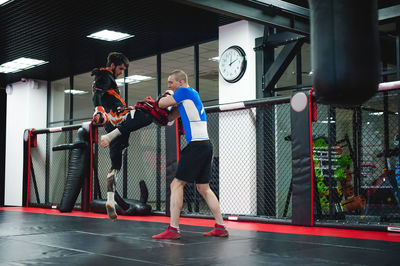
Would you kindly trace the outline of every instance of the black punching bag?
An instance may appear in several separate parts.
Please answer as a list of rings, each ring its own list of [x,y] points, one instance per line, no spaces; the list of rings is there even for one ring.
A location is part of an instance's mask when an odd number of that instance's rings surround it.
[[[311,24],[311,52],[313,76],[313,82],[318,102],[340,106],[353,106],[361,104],[373,96],[377,90],[380,76],[378,28],[376,0],[309,0]]]
[[[66,182],[62,198],[60,204],[58,208],[60,212],[71,212],[74,207],[76,201],[82,187],[83,182],[84,178],[89,178],[90,172],[90,155],[89,132],[83,128],[80,128],[77,133],[77,137],[72,146],[70,157]]]

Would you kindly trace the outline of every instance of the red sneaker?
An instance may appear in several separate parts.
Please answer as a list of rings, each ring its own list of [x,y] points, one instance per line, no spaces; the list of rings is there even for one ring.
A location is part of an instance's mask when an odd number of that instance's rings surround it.
[[[215,224],[215,228],[212,231],[208,232],[202,234],[205,236],[209,236],[224,237],[228,237],[229,235],[229,233],[223,225]]]
[[[170,224],[167,229],[163,232],[157,235],[152,236],[153,239],[180,239],[181,235],[178,231],[178,229],[170,226]]]

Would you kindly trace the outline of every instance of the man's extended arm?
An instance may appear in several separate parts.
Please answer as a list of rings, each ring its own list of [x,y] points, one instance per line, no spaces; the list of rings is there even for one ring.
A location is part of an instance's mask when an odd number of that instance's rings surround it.
[[[180,117],[180,113],[179,112],[178,107],[173,107],[172,111],[168,114],[168,120],[169,122],[173,121],[178,118]]]
[[[172,96],[173,95],[170,95],[163,97],[159,100],[158,105],[160,108],[164,109],[170,106],[173,106],[177,104],[175,100]]]
[[[173,106],[173,108],[171,112],[170,112],[168,116],[168,120],[169,122],[173,121],[179,117],[180,115],[177,105],[178,105],[173,96],[173,91],[169,90],[167,90],[165,94],[158,100],[158,105],[159,107],[164,109],[168,107]]]

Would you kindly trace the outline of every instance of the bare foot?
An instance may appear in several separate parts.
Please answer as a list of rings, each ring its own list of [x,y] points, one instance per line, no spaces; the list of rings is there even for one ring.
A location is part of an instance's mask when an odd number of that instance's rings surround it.
[[[106,207],[107,213],[110,219],[114,221],[117,221],[118,216],[117,215],[115,207],[115,204],[109,203],[111,202],[107,202],[106,205]]]
[[[107,137],[103,136],[101,136],[101,141],[100,145],[104,148],[105,148],[109,146],[110,142]]]

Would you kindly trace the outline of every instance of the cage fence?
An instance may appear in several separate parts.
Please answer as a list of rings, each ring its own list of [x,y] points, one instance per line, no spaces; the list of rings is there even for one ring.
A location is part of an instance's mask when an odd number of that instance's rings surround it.
[[[60,204],[67,178],[67,174],[70,157],[70,150],[63,150],[53,151],[53,147],[60,145],[71,143],[76,137],[77,130],[71,130],[67,131],[56,132],[35,134],[37,145],[31,148],[30,182],[29,199],[29,206],[39,206],[48,207],[57,206]],[[80,208],[81,202],[81,195],[80,193],[74,207]]]
[[[286,139],[290,134],[290,107],[287,100],[284,104],[266,104],[239,110],[222,111],[206,107],[208,122],[208,129],[213,148],[212,170],[210,186],[220,201],[223,214],[266,219],[275,219],[279,218],[290,219],[291,215],[291,143]],[[122,197],[129,199],[139,199],[140,195],[139,181],[144,180],[149,193],[148,202],[156,212],[166,213],[167,190],[166,171],[166,129],[153,124],[130,134],[129,146],[124,154],[122,168],[118,173],[117,190]],[[52,132],[37,135],[38,146],[32,149],[32,164],[36,173],[30,177],[36,187],[30,190],[29,202],[32,206],[42,204],[56,206],[60,204],[67,177],[70,150],[53,151],[52,148],[58,145],[71,143],[75,140],[78,127],[72,131]],[[91,193],[94,199],[106,199],[106,177],[111,166],[109,150],[93,143],[93,185]],[[184,204],[183,215],[206,216],[212,215],[206,204],[196,189],[195,185],[188,184],[184,192]],[[179,139],[180,150],[186,146],[186,139],[181,135]],[[104,128],[98,127],[98,138],[106,133]],[[81,203],[79,196],[74,207],[79,208]]]
[[[263,219],[291,218],[290,196],[291,170],[291,143],[285,139],[290,133],[290,120],[289,116],[290,108],[288,104],[279,104],[221,112],[217,111],[207,111],[208,129],[210,140],[213,145],[212,174],[209,185],[220,201],[222,213],[226,215],[248,217],[255,217]],[[210,211],[194,185],[189,184],[185,189],[183,211],[187,215],[211,215]],[[185,137],[181,136],[180,140],[181,148],[186,145]]]
[[[400,222],[399,192],[400,178],[398,118],[399,101],[398,90],[378,94],[360,107],[336,107],[318,104],[317,121],[313,123],[314,213],[317,222],[336,221],[349,224],[367,223],[372,224],[387,223],[391,224]],[[290,106],[287,102],[281,103],[267,103],[238,109],[221,111],[217,108],[207,107],[208,130],[213,149],[212,170],[210,186],[220,201],[223,215],[256,218],[267,220],[282,219],[290,221],[292,214],[291,194],[292,174]],[[143,180],[149,192],[148,202],[154,211],[166,213],[168,184],[166,174],[166,127],[159,127],[153,124],[130,134],[129,146],[124,154],[123,165],[118,174],[117,191],[126,199],[139,199],[140,195],[139,181]],[[31,149],[31,168],[29,198],[29,206],[55,206],[59,205],[65,187],[71,150],[53,150],[55,146],[71,143],[75,140],[78,127],[64,131],[53,131],[36,134],[37,145]],[[108,149],[102,148],[95,143],[93,147],[94,162],[93,177],[98,179],[100,193],[95,193],[95,185],[92,191],[93,198],[106,199],[106,177],[111,165]],[[183,215],[212,217],[210,211],[194,185],[188,184],[184,191]],[[180,135],[179,146],[182,150],[187,144],[184,135]],[[103,127],[98,127],[98,137],[106,133]],[[81,208],[81,196],[79,196],[74,208]]]
[[[314,212],[316,220],[323,222],[327,221],[348,224],[365,224],[396,223],[400,221],[399,187],[400,183],[396,181],[395,170],[399,167],[398,154],[398,92],[389,92],[380,93],[361,106],[353,108],[339,107],[324,105],[318,105],[318,119],[313,125],[313,140],[314,188]]]
[[[140,197],[140,191],[139,182],[143,179],[149,192],[149,196],[147,204],[151,205],[153,210],[164,211],[165,207],[165,145],[160,144],[165,142],[165,128],[159,127],[154,124],[150,125],[132,133],[130,135],[128,148],[124,151],[123,156],[122,166],[117,175],[117,185],[116,189],[123,198],[130,199],[134,199],[138,200]],[[111,163],[108,148],[96,147],[95,150],[98,150],[98,169],[97,173],[99,181],[101,194],[101,198],[105,200],[106,194],[106,177],[111,167]],[[107,132],[103,128],[99,128],[98,133],[99,137]]]

